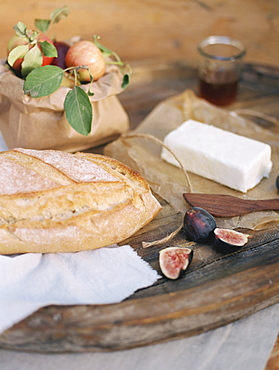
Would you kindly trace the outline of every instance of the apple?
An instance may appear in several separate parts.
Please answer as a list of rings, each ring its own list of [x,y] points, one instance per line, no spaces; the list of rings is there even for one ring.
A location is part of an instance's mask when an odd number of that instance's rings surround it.
[[[66,55],[65,60],[67,67],[71,67],[86,66],[89,70],[82,68],[78,70],[79,78],[82,83],[86,83],[90,82],[90,73],[96,81],[104,75],[106,70],[106,66],[104,57],[101,51],[92,41],[83,40],[75,43],[70,47]]]
[[[81,84],[80,81],[75,81],[75,79],[72,75],[65,73],[64,73],[62,81],[60,86],[64,87],[68,87],[71,88],[77,85],[79,85]]]
[[[29,43],[29,41],[27,37],[19,36],[15,35],[9,40],[7,50],[8,53],[16,47],[20,45],[25,45]]]
[[[14,35],[9,41],[8,44],[8,55],[15,48],[20,45],[28,45],[29,43],[29,48],[33,48],[35,44],[30,43],[29,39],[26,37]],[[15,71],[20,72],[23,59],[24,58],[20,58],[15,61],[15,62],[12,67]],[[38,35],[37,40],[38,42],[42,42],[46,41],[52,44],[53,44],[52,40],[48,37],[42,33]],[[42,66],[48,65],[52,62],[54,58],[52,57],[47,57],[43,55],[43,59]],[[40,45],[38,44],[39,48],[41,49]]]
[[[50,43],[51,44],[53,44],[53,42],[50,38],[45,35],[41,33],[40,35],[39,33],[38,39],[37,37],[38,42],[42,42],[46,41]],[[52,57],[47,57],[43,55],[43,59],[42,66],[49,65],[51,64],[54,58]]]
[[[22,37],[15,35],[8,41],[7,55],[16,47],[22,45],[26,45],[30,42],[29,41],[27,37]],[[22,65],[23,58],[20,58],[16,60],[12,67],[15,71],[19,72],[21,68],[21,63]]]
[[[60,41],[54,41],[54,43],[53,43],[57,50],[58,55],[59,56],[54,58],[51,64],[59,67],[63,69],[65,69],[66,68],[65,57],[70,47],[67,43]]]

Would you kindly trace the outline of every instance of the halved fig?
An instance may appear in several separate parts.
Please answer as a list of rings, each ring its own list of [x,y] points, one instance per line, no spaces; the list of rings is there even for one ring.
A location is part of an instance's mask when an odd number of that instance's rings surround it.
[[[162,272],[164,276],[170,279],[174,280],[182,276],[185,271],[190,264],[192,260],[193,255],[193,251],[191,249],[183,247],[168,247],[159,251],[159,264]]]
[[[213,216],[208,212],[202,208],[198,207],[190,207],[186,212],[184,216],[184,228],[187,240],[189,240],[201,243],[203,242],[207,242],[214,238],[214,234],[213,232],[216,227],[216,222]]]
[[[215,238],[215,243],[220,246],[241,247],[245,245],[248,241],[249,235],[247,234],[242,233],[235,230],[227,229],[217,228],[214,230]]]

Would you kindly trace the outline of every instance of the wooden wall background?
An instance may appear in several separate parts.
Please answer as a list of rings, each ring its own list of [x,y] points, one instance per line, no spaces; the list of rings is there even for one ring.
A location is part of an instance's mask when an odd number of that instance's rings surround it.
[[[50,13],[57,8],[68,5],[71,14],[60,23],[54,26],[49,34],[60,39],[67,39],[75,35],[79,35],[86,39],[90,39],[92,35],[99,34],[102,38],[102,43],[117,52],[123,60],[131,62],[139,60],[157,59],[164,60],[183,60],[190,63],[196,63],[198,56],[196,46],[201,39],[212,34],[232,36],[243,41],[249,51],[245,60],[251,62],[259,62],[271,65],[279,66],[279,0],[68,0],[64,1],[28,0],[0,0],[0,57],[5,58],[7,42],[13,34],[13,26],[19,21],[24,22],[28,28],[32,28],[34,18],[48,18]]]

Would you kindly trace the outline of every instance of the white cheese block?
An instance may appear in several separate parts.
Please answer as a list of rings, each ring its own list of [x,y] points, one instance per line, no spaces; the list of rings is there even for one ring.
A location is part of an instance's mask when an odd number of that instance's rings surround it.
[[[207,124],[192,120],[188,120],[172,131],[165,137],[164,143],[176,156],[182,164],[185,170],[215,181],[231,188],[245,193],[259,183],[263,177],[268,177],[272,167],[271,156],[271,147],[267,144],[226,131]],[[180,166],[176,159],[167,149],[163,148],[161,156],[164,160],[180,168]]]

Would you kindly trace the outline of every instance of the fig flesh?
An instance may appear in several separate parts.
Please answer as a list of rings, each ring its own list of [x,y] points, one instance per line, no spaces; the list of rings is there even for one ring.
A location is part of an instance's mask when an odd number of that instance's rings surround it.
[[[169,279],[175,280],[182,276],[185,271],[190,264],[192,260],[193,255],[193,251],[189,248],[177,247],[168,247],[159,251],[159,264],[163,275]]]
[[[217,228],[214,230],[215,238],[215,243],[219,246],[240,247],[244,246],[248,241],[249,235],[234,230]]]
[[[184,229],[187,241],[189,240],[201,243],[202,242],[207,242],[211,240],[209,239],[214,239],[214,230],[216,227],[216,222],[213,216],[208,212],[202,208],[198,207],[190,207],[186,212],[184,218]]]

